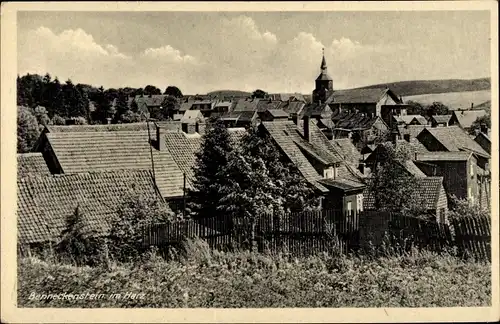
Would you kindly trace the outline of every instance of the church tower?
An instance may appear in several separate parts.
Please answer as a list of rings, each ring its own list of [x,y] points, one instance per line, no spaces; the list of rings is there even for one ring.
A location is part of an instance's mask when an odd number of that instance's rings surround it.
[[[328,75],[327,70],[327,66],[324,54],[324,48],[323,50],[323,55],[321,65],[321,71],[320,75],[316,78],[315,85],[315,89],[313,92],[313,103],[325,103],[328,98],[333,94],[333,82],[332,78]]]

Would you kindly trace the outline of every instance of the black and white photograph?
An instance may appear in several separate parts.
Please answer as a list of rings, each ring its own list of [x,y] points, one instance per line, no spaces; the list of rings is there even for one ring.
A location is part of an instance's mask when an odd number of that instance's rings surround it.
[[[9,184],[2,165],[2,203],[10,201],[12,213],[2,212],[2,235],[12,232],[12,272],[17,277],[8,292],[19,312],[23,309],[301,309],[483,308],[484,314],[498,319],[498,277],[498,216],[498,74],[497,55],[496,2],[478,1],[484,8],[433,10],[398,3],[400,10],[385,9],[383,3],[340,3],[343,9],[328,9],[328,1],[307,11],[296,5],[282,11],[265,1],[240,10],[236,3],[199,7],[186,3],[144,7],[103,7],[90,3],[74,10],[56,8],[18,9],[12,14],[15,28],[3,32],[15,39],[9,63],[2,57],[2,68],[10,64],[9,91],[12,101],[2,100],[2,124],[12,129],[12,153],[7,161],[2,138],[2,161],[12,166]],[[8,218],[13,224],[6,230],[4,220]],[[3,118],[6,109],[13,118]]]

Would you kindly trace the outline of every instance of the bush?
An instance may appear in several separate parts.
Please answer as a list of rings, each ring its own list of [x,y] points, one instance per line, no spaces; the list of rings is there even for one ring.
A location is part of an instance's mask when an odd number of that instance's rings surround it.
[[[187,307],[195,308],[202,307],[250,307],[254,308],[269,307],[445,307],[486,306],[491,305],[491,263],[466,262],[446,254],[439,255],[431,252],[420,252],[412,255],[369,258],[358,256],[333,256],[325,254],[304,258],[292,258],[281,255],[266,255],[249,252],[225,253],[206,250],[201,242],[191,242],[188,251],[198,251],[197,256],[181,261],[167,262],[158,258],[154,250],[139,262],[124,264],[107,269],[103,267],[76,267],[59,264],[51,264],[34,259],[20,259],[18,266],[18,302],[21,307],[160,307],[164,308]],[[90,288],[93,293],[120,293],[123,297],[125,293],[145,294],[140,298],[106,298],[99,300],[40,300],[28,298],[32,292],[43,294],[64,292],[68,294],[87,293]]]
[[[38,139],[40,131],[37,119],[33,113],[30,108],[19,106],[17,110],[17,152],[20,153],[30,152]]]
[[[150,198],[141,196],[134,193],[131,193],[123,199],[123,204],[117,208],[117,216],[110,220],[111,228],[108,238],[108,245],[112,256],[118,260],[123,261],[130,261],[139,257],[147,247],[143,243],[143,228],[154,223],[163,223],[175,220],[175,216],[171,211],[166,204],[156,198]]]
[[[450,220],[454,219],[467,218],[490,218],[491,214],[489,208],[485,208],[481,207],[478,203],[474,203],[466,199],[459,199],[453,195],[450,199],[451,207],[448,216]]]
[[[62,117],[58,115],[54,115],[51,121],[52,124],[55,125],[66,125],[66,120]]]

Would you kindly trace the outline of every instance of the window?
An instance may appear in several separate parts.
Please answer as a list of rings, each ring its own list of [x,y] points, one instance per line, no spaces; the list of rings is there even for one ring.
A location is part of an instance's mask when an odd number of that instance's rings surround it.
[[[472,162],[470,165],[470,176],[473,177],[474,175],[474,168]]]
[[[349,201],[347,203],[347,211],[350,212],[352,211],[352,203],[353,202]]]
[[[469,200],[473,203],[474,203],[474,199],[473,192],[471,187],[469,187],[468,190],[468,194]]]
[[[324,177],[325,179],[334,178],[334,168],[332,167],[328,167],[330,168],[325,168],[324,171]]]
[[[359,211],[363,211],[363,194],[357,194],[356,199],[357,197],[357,208]]]

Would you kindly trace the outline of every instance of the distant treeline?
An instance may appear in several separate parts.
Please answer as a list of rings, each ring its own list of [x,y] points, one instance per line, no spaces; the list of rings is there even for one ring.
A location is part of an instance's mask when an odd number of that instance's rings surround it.
[[[35,109],[38,105],[46,108],[49,118],[53,118],[57,116],[65,119],[83,117],[90,123],[98,123],[103,122],[108,118],[115,118],[116,112],[125,113],[129,107],[126,107],[129,97],[134,97],[138,95],[158,95],[163,93],[160,89],[152,85],[148,85],[143,88],[138,88],[126,87],[117,89],[113,88],[106,89],[86,84],[74,84],[70,79],[61,84],[57,77],[53,78],[48,73],[44,76],[36,74],[27,74],[17,78],[17,105]],[[168,86],[163,94],[171,95],[177,98],[182,97],[182,93],[176,86]],[[122,107],[118,107],[119,104],[126,105]]]

